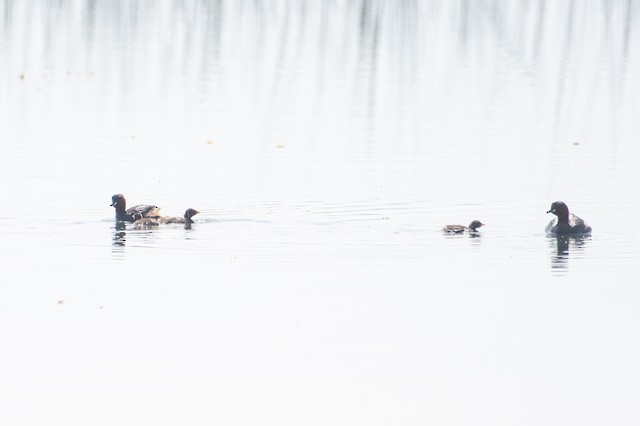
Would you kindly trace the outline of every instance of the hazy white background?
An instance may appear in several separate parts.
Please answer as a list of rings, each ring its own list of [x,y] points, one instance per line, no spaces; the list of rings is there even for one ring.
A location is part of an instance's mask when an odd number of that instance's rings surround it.
[[[639,248],[635,215],[639,208],[640,4],[632,1],[184,1],[18,1],[0,0],[0,281],[0,423],[10,425],[324,425],[328,424],[477,425],[637,425],[640,378]],[[109,197],[123,192],[131,203],[156,203],[168,214],[181,215],[188,206],[202,211],[192,230],[169,226],[153,232],[116,229]],[[591,239],[565,241],[544,236],[550,203],[560,199],[595,228]],[[468,224],[474,218],[488,224],[477,238],[444,236],[440,230],[445,223]]]

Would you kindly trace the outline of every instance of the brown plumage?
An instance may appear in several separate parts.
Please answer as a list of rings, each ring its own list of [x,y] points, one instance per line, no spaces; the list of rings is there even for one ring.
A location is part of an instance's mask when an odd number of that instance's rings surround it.
[[[112,205],[115,209],[116,213],[116,220],[120,221],[133,222],[137,220],[134,216],[138,213],[142,218],[153,217],[160,217],[160,208],[154,205],[137,205],[127,209],[126,206],[126,198],[121,194],[116,194],[112,196]]]
[[[565,235],[587,234],[591,233],[591,227],[584,222],[580,217],[570,213],[567,205],[561,201],[557,201],[552,203],[550,210],[546,213],[552,213],[557,216],[545,228],[546,232],[550,234]]]
[[[199,213],[197,210],[190,208],[185,211],[185,212],[183,217],[173,217],[169,216],[165,217],[161,217],[158,219],[159,223],[166,224],[191,224],[195,222],[192,219],[192,217]]]
[[[478,220],[474,220],[468,226],[456,225],[446,225],[443,229],[444,232],[449,233],[455,233],[455,234],[467,232],[477,232],[477,228],[485,226],[483,223]]]
[[[134,229],[141,230],[153,229],[159,226],[158,218],[148,218],[142,217],[141,213],[137,212],[133,215],[135,220],[133,224]]]

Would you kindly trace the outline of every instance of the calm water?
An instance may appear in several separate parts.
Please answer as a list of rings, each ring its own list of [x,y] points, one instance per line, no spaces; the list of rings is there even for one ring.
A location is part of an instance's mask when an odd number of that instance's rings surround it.
[[[633,1],[197,1],[0,1],[0,223],[2,270],[0,289],[0,423],[10,425],[354,425],[541,425],[637,425],[640,378],[640,249],[634,215],[640,208],[640,79],[640,3]],[[166,214],[181,215],[188,206],[202,211],[191,230],[171,225],[152,232],[116,228],[110,197],[121,191],[131,203],[156,203]],[[566,241],[544,236],[550,203],[560,199],[595,228],[591,238]],[[479,237],[442,235],[443,224],[485,221]]]

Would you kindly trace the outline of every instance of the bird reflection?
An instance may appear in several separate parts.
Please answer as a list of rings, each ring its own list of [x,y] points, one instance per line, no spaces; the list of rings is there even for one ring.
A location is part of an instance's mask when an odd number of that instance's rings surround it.
[[[584,250],[588,241],[590,241],[591,236],[587,235],[580,235],[570,236],[558,235],[548,237],[550,250],[551,266],[552,270],[567,270],[569,266],[570,253],[580,252]]]
[[[116,221],[114,230],[115,229],[113,241],[113,245],[116,246],[124,247],[126,243],[126,225],[125,223],[120,221]]]

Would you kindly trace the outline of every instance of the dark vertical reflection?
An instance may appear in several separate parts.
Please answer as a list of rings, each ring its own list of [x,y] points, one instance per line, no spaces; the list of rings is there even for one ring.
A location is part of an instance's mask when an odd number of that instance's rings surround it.
[[[0,31],[2,31],[2,37],[0,37],[0,54],[7,55],[6,48],[7,50],[7,44],[11,41],[11,37],[14,32],[12,26],[14,20],[13,20],[11,16],[13,11],[13,0],[5,0],[5,1],[2,7],[3,13],[3,24],[1,29],[0,27]]]
[[[363,1],[360,3],[359,26],[360,31],[359,38],[361,71],[366,77],[366,86],[365,90],[367,102],[365,102],[366,108],[366,116],[370,119],[369,124],[375,115],[375,109],[377,105],[376,91],[376,87],[378,67],[377,67],[379,43],[380,20],[380,2],[371,2]]]
[[[83,15],[83,24],[82,35],[87,39],[84,47],[84,68],[90,72],[96,72],[92,69],[92,65],[90,60],[92,52],[96,50],[96,46],[95,29],[98,24],[97,7],[97,0],[87,0],[87,5]]]
[[[628,56],[630,43],[631,34],[633,19],[633,7],[632,0],[628,0],[626,1],[623,14],[624,18],[623,32],[622,53],[622,58],[626,58]]]
[[[562,270],[563,274],[569,270],[571,254],[578,255],[585,251],[591,238],[589,235],[582,235],[580,236],[549,236],[548,239],[550,251],[551,269],[558,272]]]
[[[533,34],[532,61],[531,63],[534,68],[538,63],[542,46],[542,41],[544,24],[545,16],[545,8],[546,0],[540,0],[538,3],[538,9],[536,14],[536,23],[533,29]]]
[[[123,112],[131,103],[144,105],[144,99],[129,96],[150,85],[150,92],[165,96],[168,90],[195,88],[202,99],[218,99],[222,94],[237,99],[251,99],[253,108],[263,108],[266,115],[272,113],[274,104],[283,105],[283,115],[288,104],[306,104],[296,99],[295,87],[315,87],[311,94],[317,115],[331,115],[331,106],[323,102],[327,90],[344,81],[344,102],[369,123],[371,135],[382,111],[392,110],[395,118],[409,115],[429,117],[428,111],[414,110],[427,105],[452,122],[474,121],[467,115],[478,114],[480,121],[502,102],[510,102],[504,87],[525,92],[536,86],[545,89],[533,94],[536,104],[533,110],[548,122],[539,128],[549,128],[553,140],[564,140],[566,118],[591,122],[597,111],[583,107],[586,97],[609,105],[608,130],[613,141],[621,125],[615,112],[638,84],[625,76],[631,73],[630,56],[637,62],[638,2],[601,0],[590,2],[533,0],[518,2],[486,1],[401,1],[369,0],[322,2],[283,0],[172,2],[138,1],[107,3],[94,0],[74,1],[67,0],[23,2],[0,0],[3,13],[2,66],[19,76],[24,70],[97,73],[98,81]],[[461,112],[460,104],[473,100],[484,107]],[[220,93],[237,85],[249,93]],[[578,75],[588,66],[597,67],[592,76]],[[462,93],[460,85],[468,83],[471,90]],[[188,104],[192,92],[182,91]],[[313,74],[314,82],[304,80]]]
[[[290,48],[289,41],[289,34],[291,30],[291,24],[292,14],[291,9],[292,5],[288,2],[286,2],[284,7],[283,18],[281,19],[279,28],[277,29],[278,33],[277,44],[276,46],[277,52],[276,66],[277,70],[274,75],[274,81],[272,87],[272,94],[279,92],[282,87],[282,80],[285,76],[292,78],[291,74],[287,75],[279,71],[284,68],[284,63],[287,52]]]
[[[555,237],[548,237],[549,244],[550,248],[550,254],[551,266],[552,270],[568,270],[569,264],[569,238],[561,236]]]
[[[574,0],[570,0],[568,7],[567,20],[561,46],[560,62],[556,79],[557,85],[554,104],[555,108],[553,129],[556,143],[559,138],[558,133],[563,116],[565,99],[565,89],[567,82],[567,67],[572,55],[573,28],[575,16],[575,4]]]
[[[456,26],[457,26],[459,33],[459,43],[462,49],[465,50],[469,42],[470,15],[470,6],[468,1],[461,1],[458,6],[459,8],[459,20]]]
[[[602,11],[604,31],[605,35],[602,40],[601,49],[603,61],[608,62],[614,76],[620,74],[617,62],[615,56],[615,49],[612,49],[613,45],[612,30],[612,4],[609,2],[602,2]],[[617,124],[616,121],[615,106],[618,100],[618,80],[614,78],[608,79],[609,99],[609,116],[604,118],[609,122],[609,138],[611,145],[611,149],[615,150],[618,142],[616,136],[615,129]]]

